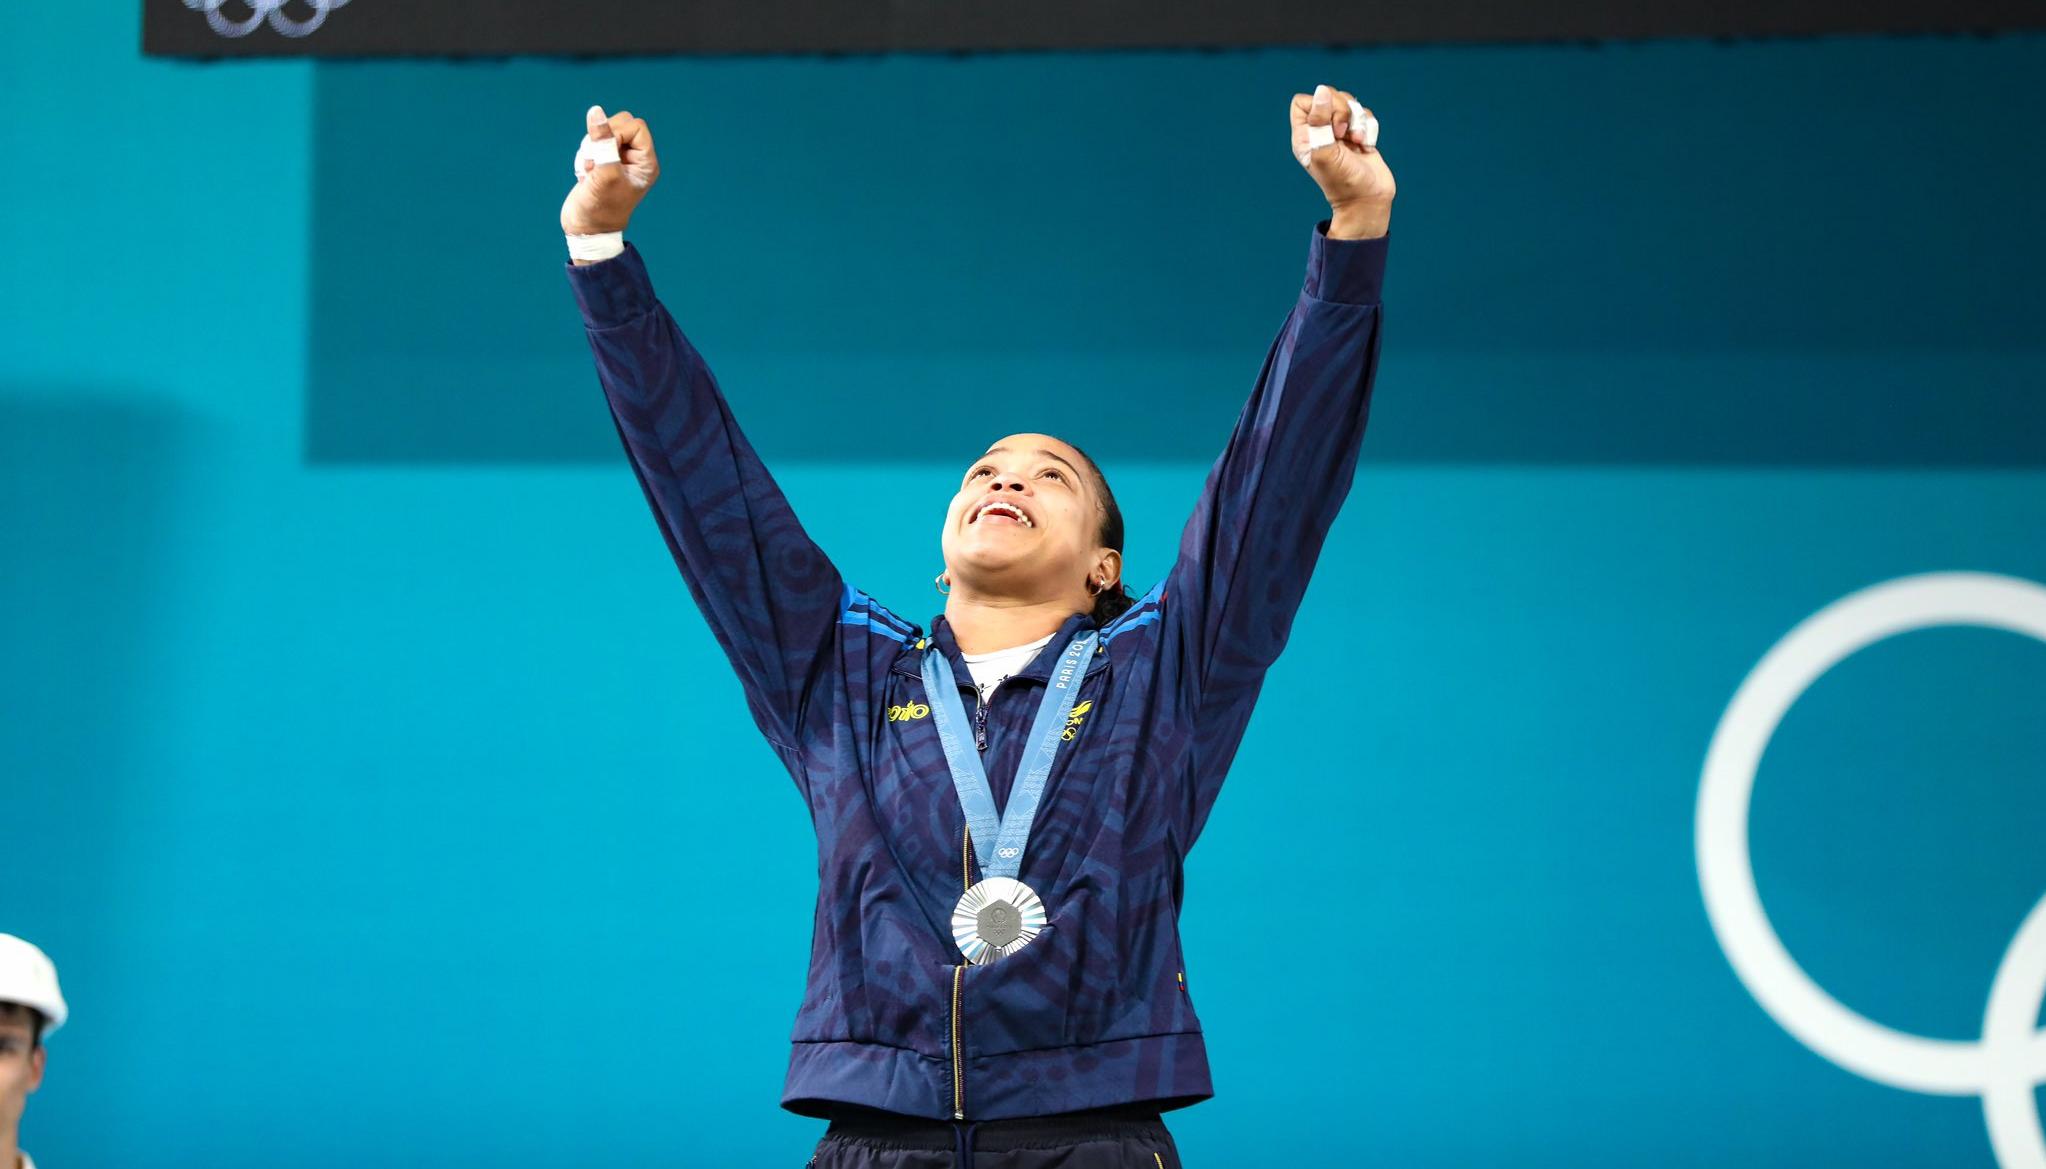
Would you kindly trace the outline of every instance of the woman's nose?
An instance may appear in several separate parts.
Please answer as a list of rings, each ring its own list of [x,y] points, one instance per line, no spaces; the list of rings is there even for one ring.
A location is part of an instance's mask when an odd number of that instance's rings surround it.
[[[1024,480],[1019,476],[1003,476],[998,474],[993,477],[993,481],[990,486],[992,490],[1000,490],[1021,491],[1025,485]]]

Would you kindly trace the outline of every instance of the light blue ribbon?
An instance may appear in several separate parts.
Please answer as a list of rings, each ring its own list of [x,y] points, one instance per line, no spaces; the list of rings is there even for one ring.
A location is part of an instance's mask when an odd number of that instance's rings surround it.
[[[1089,630],[1074,637],[1063,652],[1049,680],[1030,732],[1029,746],[1008,801],[1006,815],[999,817],[983,762],[967,729],[968,721],[952,669],[933,639],[920,663],[927,696],[984,877],[1016,877],[1049,774],[1087,667],[1099,641],[1099,631]]]

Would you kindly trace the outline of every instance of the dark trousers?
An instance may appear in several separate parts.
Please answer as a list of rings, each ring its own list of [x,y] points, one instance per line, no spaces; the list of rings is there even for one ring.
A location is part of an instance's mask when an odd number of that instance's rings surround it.
[[[1175,1146],[1157,1111],[1136,1106],[1009,1120],[943,1122],[878,1113],[848,1114],[833,1120],[809,1164],[815,1169],[1182,1169]]]

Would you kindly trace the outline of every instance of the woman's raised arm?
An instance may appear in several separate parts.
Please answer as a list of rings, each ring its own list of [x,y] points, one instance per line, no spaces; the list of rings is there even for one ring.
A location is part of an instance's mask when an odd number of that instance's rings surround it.
[[[1382,282],[1394,180],[1376,149],[1376,120],[1346,94],[1324,88],[1292,98],[1293,152],[1330,200],[1331,219],[1314,230],[1303,289],[1266,357],[1255,387],[1183,533],[1179,554],[1165,581],[1118,622],[1160,620],[1163,668],[1171,674],[1195,737],[1193,786],[1186,794],[1188,844],[1198,835],[1243,733],[1266,672],[1284,646],[1329,528],[1348,492],[1365,430],[1380,344]]]
[[[637,204],[659,175],[651,135],[642,119],[590,110],[588,137],[600,147],[596,158],[579,155],[580,178],[563,207],[562,224],[576,258],[569,271],[602,387],[630,462],[683,577],[740,677],[753,718],[770,740],[786,750],[794,747],[815,673],[826,666],[844,595],[839,573],[799,524],[781,491],[738,427],[710,369],[656,297],[641,256],[619,237]],[[605,138],[617,141],[619,161],[606,162]]]

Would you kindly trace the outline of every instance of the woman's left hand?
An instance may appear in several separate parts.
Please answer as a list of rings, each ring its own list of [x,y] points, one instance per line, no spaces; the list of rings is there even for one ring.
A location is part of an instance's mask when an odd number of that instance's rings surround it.
[[[1386,234],[1396,183],[1376,145],[1375,119],[1368,108],[1363,110],[1365,121],[1353,125],[1351,94],[1320,84],[1313,94],[1294,94],[1290,108],[1293,153],[1321,189],[1330,204],[1332,214],[1329,235],[1334,238],[1366,238]],[[1334,135],[1334,142],[1320,147],[1311,146],[1311,131],[1322,126]]]

